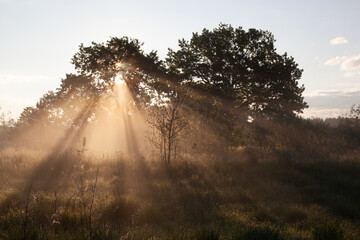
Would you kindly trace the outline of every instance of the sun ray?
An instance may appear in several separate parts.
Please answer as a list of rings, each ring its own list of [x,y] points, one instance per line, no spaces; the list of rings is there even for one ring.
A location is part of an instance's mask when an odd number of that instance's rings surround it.
[[[104,152],[109,153],[120,152],[128,156],[140,155],[140,147],[144,146],[145,136],[146,122],[135,104],[131,93],[126,83],[120,74],[115,78],[115,84],[110,92],[106,92],[100,99],[98,106],[94,114],[96,115],[96,123],[89,124],[83,134],[88,137],[89,149],[96,152]]]

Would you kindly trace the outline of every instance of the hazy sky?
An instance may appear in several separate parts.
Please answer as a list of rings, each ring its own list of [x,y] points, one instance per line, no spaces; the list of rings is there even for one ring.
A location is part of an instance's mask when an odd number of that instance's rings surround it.
[[[360,18],[360,1],[354,0],[318,1],[296,0],[273,1],[263,0],[213,1],[209,0],[205,1],[186,0],[178,1],[146,1],[104,0],[100,1],[80,0],[0,0],[0,105],[4,111],[12,111],[14,117],[18,117],[24,107],[34,105],[45,92],[56,89],[66,73],[75,72],[70,62],[80,43],[88,45],[92,42],[106,42],[110,36],[117,37],[127,36],[140,39],[146,51],[157,50],[161,58],[165,58],[168,48],[176,49],[178,38],[190,39],[192,32],[198,32],[205,28],[212,29],[218,26],[220,22],[230,24],[234,27],[253,28],[268,30],[274,34],[278,53],[288,52],[304,71],[301,83],[305,85],[305,95],[310,107],[304,116],[316,116],[320,117],[335,116],[349,111],[351,104],[360,104],[360,32],[359,28]]]

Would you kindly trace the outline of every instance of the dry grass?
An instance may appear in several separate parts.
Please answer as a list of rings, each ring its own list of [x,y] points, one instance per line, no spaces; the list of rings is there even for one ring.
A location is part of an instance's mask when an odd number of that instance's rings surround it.
[[[225,159],[180,159],[169,166],[163,164],[158,161],[141,158],[135,159],[127,159],[117,155],[101,158],[80,157],[69,154],[47,155],[42,152],[6,149],[1,152],[0,170],[2,175],[0,202],[0,239],[94,239],[163,239],[332,239],[360,239],[360,222],[359,193],[356,189],[360,189],[360,172],[359,161],[336,160],[322,161],[314,159],[305,159],[301,161],[281,158],[276,154],[263,153],[258,149],[235,151]],[[30,198],[26,198],[31,183]]]

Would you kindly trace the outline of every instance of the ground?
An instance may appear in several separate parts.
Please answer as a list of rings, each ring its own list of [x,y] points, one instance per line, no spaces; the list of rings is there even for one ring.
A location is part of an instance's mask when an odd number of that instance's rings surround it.
[[[260,149],[243,149],[212,156],[202,154],[180,157],[169,165],[163,163],[154,157],[125,157],[121,154],[92,156],[88,152],[84,156],[74,153],[51,154],[37,150],[6,148],[0,153],[0,172],[2,179],[0,186],[0,239],[256,239],[274,240],[283,239],[360,239],[360,162],[356,155],[326,159],[300,158],[281,152],[267,152]]]

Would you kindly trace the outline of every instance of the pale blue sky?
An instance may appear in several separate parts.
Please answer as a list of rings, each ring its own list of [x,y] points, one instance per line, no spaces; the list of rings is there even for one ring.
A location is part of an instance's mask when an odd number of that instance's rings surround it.
[[[0,0],[0,105],[3,109],[12,111],[14,117],[18,117],[24,107],[33,105],[46,91],[56,89],[60,84],[60,79],[74,70],[70,62],[80,43],[87,45],[92,41],[105,42],[111,36],[118,37],[127,36],[140,39],[146,51],[157,50],[161,58],[165,58],[168,47],[176,49],[178,38],[190,39],[192,32],[197,32],[205,28],[211,29],[218,26],[219,22],[231,24],[235,27],[241,26],[246,29],[255,28],[271,31],[277,40],[276,45],[279,53],[285,52],[294,57],[304,71],[301,83],[305,85],[305,95],[310,107],[305,116],[335,116],[349,110],[351,104],[360,104],[360,32],[357,27],[360,20],[360,1],[314,1],[303,0],[265,1],[233,1],[226,0],[218,1],[155,1],[134,1],[48,0]],[[330,41],[340,37],[344,38],[333,41],[340,44],[331,45]]]

